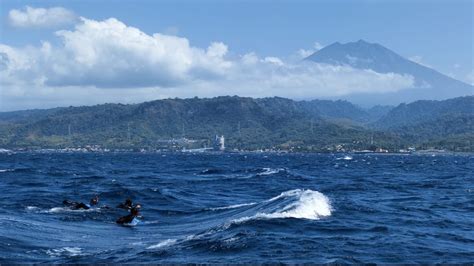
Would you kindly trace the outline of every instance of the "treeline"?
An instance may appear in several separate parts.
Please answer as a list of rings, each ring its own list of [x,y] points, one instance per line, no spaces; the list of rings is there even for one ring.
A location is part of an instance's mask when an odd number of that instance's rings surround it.
[[[0,113],[0,146],[7,148],[58,148],[97,145],[108,148],[139,148],[156,149],[174,145],[178,148],[187,145],[190,149],[210,144],[215,135],[224,135],[226,139],[226,146],[231,149],[274,149],[320,151],[334,150],[342,146],[346,149],[373,149],[377,147],[395,150],[414,145],[435,145],[463,151],[473,150],[472,143],[472,109],[461,112],[450,113],[448,108],[443,111],[436,111],[436,116],[424,120],[417,118],[419,123],[399,123],[403,119],[396,107],[379,107],[366,110],[345,101],[295,101],[278,97],[257,99],[233,96],[205,99],[196,98],[186,99],[172,99],[160,100],[131,105],[115,104],[107,104],[85,107],[73,107]],[[165,141],[180,138],[193,139],[197,142],[182,144],[175,144]],[[462,101],[467,108],[473,103],[473,97],[451,99],[450,101]],[[390,118],[398,121],[392,127],[382,127]],[[427,106],[419,109],[411,108],[420,112],[431,112]],[[431,102],[435,105],[441,102]],[[417,117],[421,115],[412,112]]]

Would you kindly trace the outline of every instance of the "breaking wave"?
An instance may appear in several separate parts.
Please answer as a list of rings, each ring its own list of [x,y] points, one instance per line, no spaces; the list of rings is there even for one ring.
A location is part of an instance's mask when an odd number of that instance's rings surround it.
[[[276,174],[284,171],[286,170],[283,168],[264,168],[261,170],[264,170],[256,175],[259,175],[260,176]]]
[[[193,235],[180,239],[167,239],[148,247],[147,249],[156,249],[163,248],[190,240],[198,239],[210,233],[212,234],[229,228],[233,225],[240,224],[253,220],[277,219],[292,218],[298,219],[317,220],[323,217],[331,216],[332,207],[328,198],[322,193],[308,189],[295,189],[284,192],[279,195],[267,200],[256,203],[257,202],[246,203],[206,209],[212,211],[229,210],[252,206],[250,208],[246,208],[242,211],[227,217],[227,221],[216,227],[212,228],[201,234]]]
[[[164,248],[170,246],[171,246],[177,243],[177,239],[168,239],[163,241],[162,241],[157,244],[147,247],[147,249],[155,249]]]
[[[45,252],[50,256],[53,257],[65,256],[68,257],[72,257],[79,256],[83,255],[82,250],[81,248],[77,247],[62,247],[64,248],[50,249]]]
[[[223,210],[234,209],[242,207],[255,205],[258,203],[254,202],[250,202],[252,203],[247,203],[231,205],[227,206],[211,208],[205,209],[207,210],[214,211]]]
[[[309,190],[296,189],[281,193],[281,194],[267,201],[263,202],[263,205],[270,205],[262,207],[262,210],[250,216],[245,216],[233,220],[227,225],[244,223],[251,220],[291,218],[302,219],[317,220],[323,217],[331,216],[332,211],[332,207],[329,199],[323,194],[317,191]],[[269,203],[277,203],[273,205]]]

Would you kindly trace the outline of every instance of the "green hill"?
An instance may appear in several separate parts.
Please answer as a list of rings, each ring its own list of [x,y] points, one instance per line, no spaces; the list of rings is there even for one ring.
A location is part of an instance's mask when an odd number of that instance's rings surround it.
[[[162,146],[163,140],[186,137],[198,141],[195,145],[209,145],[215,135],[225,135],[228,148],[250,149],[275,148],[308,150],[319,150],[341,144],[350,147],[366,147],[372,135],[384,142],[395,137],[381,132],[374,133],[362,127],[336,124],[322,118],[316,109],[309,109],[307,103],[281,98],[272,98],[254,99],[233,96],[208,99],[170,99],[153,101],[134,105],[108,104],[86,107],[73,107],[57,109],[53,111],[38,111],[38,117],[30,114],[26,120],[20,116],[16,120],[13,114],[2,114],[0,118],[8,116],[0,126],[1,142],[4,147],[64,147],[90,145],[99,145],[112,148],[156,148]]]
[[[0,113],[0,145],[4,148],[50,148],[83,147],[87,145],[99,145],[104,148],[171,149],[209,147],[216,135],[224,135],[228,149],[276,149],[306,151],[327,151],[342,147],[347,150],[356,149],[374,149],[378,147],[394,150],[414,145],[421,147],[430,146],[456,150],[474,150],[472,146],[473,118],[471,106],[473,97],[464,97],[439,102],[429,101],[421,101],[406,105],[401,105],[393,109],[389,107],[376,107],[375,111],[365,110],[344,101],[296,101],[278,97],[257,99],[233,96],[211,98],[167,99],[129,105],[119,104],[106,104],[93,106],[58,108],[43,110],[34,110]],[[368,122],[383,114],[382,118],[370,126],[366,126]]]

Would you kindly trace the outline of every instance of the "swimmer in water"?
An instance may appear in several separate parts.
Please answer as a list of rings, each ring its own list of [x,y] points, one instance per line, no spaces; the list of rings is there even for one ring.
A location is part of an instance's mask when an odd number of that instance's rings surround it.
[[[99,198],[100,197],[96,196],[90,200],[89,204],[87,204],[80,202],[76,202],[68,200],[64,200],[63,203],[63,204],[67,206],[71,209],[74,210],[78,210],[82,209],[87,210],[96,205],[99,203]]]
[[[133,204],[131,199],[129,198],[127,198],[124,203],[119,204],[117,207],[118,208],[126,209],[129,210],[133,208]]]
[[[118,224],[124,225],[125,224],[130,224],[136,218],[140,216],[139,210],[141,207],[140,203],[139,205],[138,203],[137,205],[132,208],[131,207],[130,214],[127,215],[119,218],[116,222]]]

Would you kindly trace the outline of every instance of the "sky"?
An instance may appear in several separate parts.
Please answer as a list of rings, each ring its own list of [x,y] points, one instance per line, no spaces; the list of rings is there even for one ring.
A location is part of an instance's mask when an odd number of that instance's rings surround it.
[[[360,39],[381,44],[411,60],[433,68],[445,74],[470,84],[474,83],[473,23],[474,1],[469,0],[357,1],[342,0],[328,1],[150,1],[72,0],[64,1],[21,1],[5,0],[0,2],[0,111],[75,105],[89,105],[110,102],[133,103],[171,97],[209,97],[221,95],[236,95],[257,97],[279,96],[297,99],[335,97],[360,92],[388,92],[400,90],[412,85],[410,78],[402,75],[388,75],[344,67],[301,64],[302,58],[334,42],[352,42]]]

